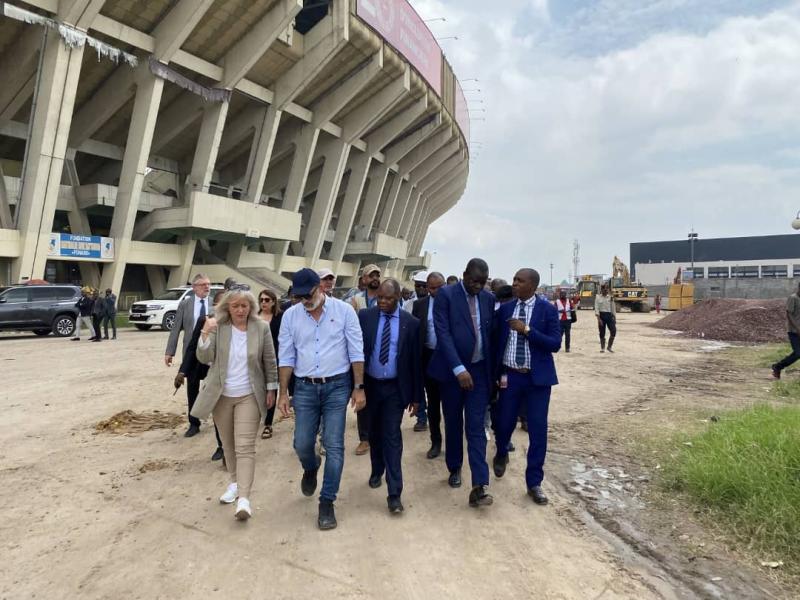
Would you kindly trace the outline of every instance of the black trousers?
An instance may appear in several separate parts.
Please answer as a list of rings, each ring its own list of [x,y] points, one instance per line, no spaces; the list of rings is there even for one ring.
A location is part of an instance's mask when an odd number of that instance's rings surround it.
[[[362,410],[357,413],[357,425],[358,429],[359,441],[363,442],[365,441],[369,441],[369,418],[366,410]]]
[[[601,348],[605,347],[606,328],[608,329],[609,335],[608,347],[611,348],[613,344],[616,334],[616,323],[614,314],[609,312],[600,312],[599,317],[600,321],[598,325]]]
[[[371,464],[371,476],[382,475],[385,471],[388,495],[399,497],[403,489],[402,466],[401,468],[403,446],[401,425],[405,408],[399,386],[398,379],[380,380],[367,376],[365,380],[365,389],[367,400],[367,409],[359,412],[367,414],[368,422]]]
[[[102,323],[104,330],[104,336],[108,339],[108,327],[109,323],[111,324],[113,333],[113,337],[116,338],[117,333],[116,326],[116,315],[107,315],[102,318]]]
[[[772,367],[780,371],[791,365],[800,359],[800,336],[797,334],[792,332],[788,332],[788,337],[793,351]]]
[[[564,344],[565,350],[570,351],[571,334],[571,330],[572,322],[569,320],[561,320],[560,323],[561,328],[562,336],[564,340]]]
[[[101,325],[102,317],[94,315],[92,317],[94,332],[95,339],[101,339]]]
[[[190,414],[199,393],[201,379],[198,378],[190,374],[186,379],[188,406],[188,419],[190,424],[199,427],[202,422],[198,419]]]
[[[432,444],[441,445],[442,441],[441,422],[442,418],[441,409],[441,394],[439,384],[437,381],[429,377],[425,376],[424,383],[426,398],[428,422],[431,442]],[[428,365],[433,353],[432,349],[423,348],[423,373],[426,373]]]

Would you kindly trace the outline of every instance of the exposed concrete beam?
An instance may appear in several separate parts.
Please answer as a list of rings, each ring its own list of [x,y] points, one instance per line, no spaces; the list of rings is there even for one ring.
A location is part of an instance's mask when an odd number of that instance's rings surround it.
[[[207,103],[203,102],[202,98],[194,94],[186,92],[180,94],[168,107],[159,114],[152,147],[152,152],[159,152],[202,116],[204,108]]]
[[[345,117],[341,123],[343,140],[350,142],[359,138],[383,118],[391,108],[410,91],[411,82],[410,77],[410,68],[406,67],[404,73],[383,88],[375,95]]]
[[[210,185],[228,109],[230,103],[226,102],[210,103],[205,106],[202,122],[197,142],[191,171],[187,185],[187,190],[189,194],[193,191],[207,192]]]
[[[271,106],[263,112],[263,120],[256,130],[246,172],[245,198],[256,203],[260,200],[263,185],[266,178],[281,117],[282,112]]]
[[[404,176],[420,165],[450,140],[453,136],[453,132],[451,126],[445,125],[441,130],[431,136],[413,150],[401,158],[398,163],[399,171]]]
[[[368,148],[368,152],[372,154],[379,152],[388,144],[415,122],[428,109],[429,101],[427,94],[405,109],[388,121],[369,134],[365,140]]]
[[[155,49],[152,56],[161,62],[168,62],[172,59],[211,6],[214,0],[180,0],[177,4],[156,27],[153,33],[155,40]]]
[[[421,127],[392,146],[385,151],[386,162],[391,165],[397,163],[428,138],[440,127],[440,116],[437,114],[434,120]]]
[[[350,152],[350,172],[343,202],[340,210],[335,234],[329,258],[335,262],[343,260],[347,244],[350,239],[355,219],[364,189],[371,160],[370,154],[363,152]]]
[[[410,176],[410,181],[417,184],[429,174],[438,169],[438,167],[455,154],[460,149],[460,140],[454,139],[431,155],[426,159],[424,163],[411,171]]]
[[[359,241],[367,241],[373,226],[384,190],[389,172],[389,166],[385,164],[377,164],[373,163],[369,173],[369,186],[360,217],[356,229],[356,239]]]
[[[427,196],[430,189],[446,175],[451,172],[460,165],[465,163],[465,159],[460,151],[447,160],[440,164],[439,168],[433,171],[417,183],[418,188]]]
[[[403,188],[393,209],[387,230],[389,236],[398,237],[404,215],[416,192],[412,185],[404,181]]]
[[[33,94],[35,83],[39,52],[43,41],[44,30],[38,27],[26,27],[16,44],[5,52],[0,61],[0,72],[4,83],[0,89],[0,125],[9,122]]]
[[[10,203],[3,172],[1,164],[0,167],[0,228],[5,229],[13,229],[14,225],[10,210]]]
[[[312,121],[313,125],[320,128],[337,114],[348,104],[382,71],[384,63],[384,56],[382,48],[365,64],[359,66],[344,79],[338,86],[323,97],[315,102],[311,109],[314,115]]]
[[[58,19],[81,30],[88,30],[95,18],[99,13],[106,0],[60,0],[58,6]]]
[[[433,185],[430,189],[425,192],[429,198],[434,198],[441,190],[445,188],[454,181],[460,179],[466,175],[467,171],[466,165],[465,165],[445,174],[442,179]]]
[[[258,128],[265,118],[267,107],[259,105],[250,105],[228,123],[223,133],[223,137],[220,146],[220,154],[223,158],[228,154],[249,136],[252,132]],[[223,164],[231,162],[223,160]]]
[[[71,233],[78,235],[84,235],[88,236],[92,235],[90,224],[86,211],[80,208],[76,193],[80,183],[74,160],[74,151],[68,151],[64,167],[67,180],[72,187],[71,209],[67,213]],[[81,278],[84,285],[99,286],[100,282],[100,272],[98,263],[87,261],[80,261],[78,264],[81,274]]]
[[[382,204],[383,209],[378,223],[374,228],[379,232],[387,232],[393,208],[400,194],[403,187],[408,185],[399,173],[396,173],[389,189],[388,194]]]
[[[302,9],[303,5],[302,0],[280,0],[277,4],[262,17],[260,21],[251,28],[246,35],[229,50],[223,59],[222,64],[224,72],[220,82],[221,87],[232,88],[244,77],[269,48],[282,32],[290,26],[295,17]]]
[[[408,240],[413,219],[422,203],[422,194],[416,191],[412,195],[411,200],[404,214],[402,222],[398,232],[398,236],[403,239]]]

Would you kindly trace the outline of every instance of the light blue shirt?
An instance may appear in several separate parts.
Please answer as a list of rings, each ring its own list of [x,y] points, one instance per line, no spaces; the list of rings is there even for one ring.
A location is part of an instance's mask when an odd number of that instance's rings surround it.
[[[280,367],[293,367],[296,377],[329,377],[349,371],[352,363],[364,362],[363,345],[363,337],[358,318],[351,305],[331,297],[326,297],[320,320],[316,321],[305,309],[302,303],[295,304],[285,312],[282,319],[279,335],[279,354],[278,361]]]
[[[479,294],[475,296],[476,304],[476,320],[477,318],[476,328],[478,332],[478,337],[477,341],[479,358],[477,362],[484,359],[482,334],[480,336],[480,321],[481,323]],[[463,365],[459,365],[453,369],[453,374],[457,376],[461,373],[467,370]],[[459,284],[465,294],[467,301],[469,311],[469,293],[466,289],[462,280]]]
[[[379,318],[376,338],[367,372],[369,376],[378,379],[393,379],[397,377],[397,357],[399,334],[400,309],[399,305],[391,315],[381,312]],[[380,354],[382,337],[386,319],[390,319],[390,340],[388,361],[384,366],[380,362]]]
[[[436,348],[437,342],[433,317],[434,297],[430,295],[427,319],[427,330],[426,347],[432,350]]]

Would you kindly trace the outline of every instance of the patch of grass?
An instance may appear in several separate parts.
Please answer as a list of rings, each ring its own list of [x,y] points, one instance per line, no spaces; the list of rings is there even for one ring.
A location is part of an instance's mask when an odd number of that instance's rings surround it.
[[[706,431],[687,439],[680,439],[680,450],[664,463],[662,483],[669,489],[684,492],[705,509],[715,522],[722,524],[762,560],[783,560],[794,571],[800,560],[800,432],[800,407],[789,406],[777,407],[759,405],[747,410],[724,414],[718,423],[710,423]]]
[[[773,382],[772,394],[780,398],[785,399],[800,400],[800,379],[781,379],[783,380]]]

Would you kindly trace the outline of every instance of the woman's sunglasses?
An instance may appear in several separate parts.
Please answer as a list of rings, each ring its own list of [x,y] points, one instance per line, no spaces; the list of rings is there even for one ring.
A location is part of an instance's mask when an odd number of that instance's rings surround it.
[[[273,300],[269,297],[263,297],[261,298],[260,299],[260,303],[271,303],[272,301]]]

